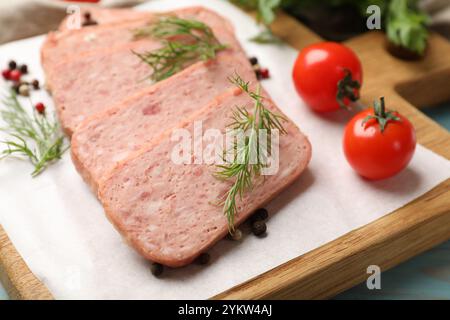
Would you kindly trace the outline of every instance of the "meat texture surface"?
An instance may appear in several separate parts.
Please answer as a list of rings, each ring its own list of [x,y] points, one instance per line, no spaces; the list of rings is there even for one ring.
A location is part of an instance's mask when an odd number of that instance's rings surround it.
[[[59,64],[59,63],[87,52],[108,48],[111,49],[135,41],[132,30],[145,26],[152,18],[153,14],[147,14],[148,17],[130,21],[93,27],[87,27],[77,30],[68,30],[61,32],[50,32],[47,37],[41,49],[41,63],[45,72],[51,72],[51,68]]]
[[[145,38],[138,41],[129,42],[123,45],[112,48],[102,48],[78,54],[74,57],[66,60],[51,67],[47,66],[47,78],[51,87],[58,114],[62,127],[67,134],[71,135],[79,124],[89,116],[101,112],[143,89],[152,85],[148,78],[151,73],[150,67],[141,61],[133,52],[142,52],[154,50],[162,45],[159,41],[149,38]],[[212,11],[197,7],[181,10],[177,16],[196,19],[209,25],[220,42],[229,46],[225,51],[243,52],[228,22]]]
[[[107,216],[124,238],[145,258],[172,267],[180,267],[192,262],[198,255],[207,250],[228,233],[228,223],[218,202],[230,188],[232,182],[217,179],[214,175],[216,169],[213,164],[200,163],[196,164],[199,159],[193,155],[194,163],[178,164],[172,160],[172,153],[178,154],[177,144],[181,143],[169,135],[143,149],[119,164],[99,187],[99,198],[103,205]],[[288,133],[280,137],[279,146],[280,154],[279,168],[275,175],[271,175],[259,180],[251,191],[245,193],[242,200],[237,201],[236,225],[240,224],[255,210],[269,201],[299,177],[309,162],[311,154],[311,148],[308,140],[291,121],[283,124]],[[217,129],[223,132],[228,124],[235,106],[245,106],[251,113],[253,109],[253,100],[238,89],[233,89],[229,93],[219,97],[193,119],[181,126],[194,136],[193,121],[202,121],[203,132],[209,129]],[[271,101],[267,99],[266,106],[275,112],[280,112]]]
[[[69,59],[77,59],[80,55],[102,49],[108,51],[121,46],[126,46],[135,41],[143,41],[134,37],[134,30],[144,27],[159,17],[166,15],[172,15],[187,19],[195,19],[203,22],[210,26],[220,41],[228,44],[232,47],[239,48],[239,44],[233,36],[233,29],[230,23],[212,11],[201,7],[190,7],[164,13],[156,14],[148,12],[142,12],[131,10],[125,10],[127,16],[131,17],[133,12],[136,18],[123,21],[118,20],[113,23],[82,28],[77,30],[68,30],[49,33],[41,49],[41,62],[46,74],[52,73],[55,67]],[[117,9],[108,14],[123,16]],[[148,37],[145,41],[152,42],[156,41]],[[50,78],[47,86],[52,87]]]
[[[103,112],[94,115],[86,119],[77,129],[72,138],[71,147],[72,159],[77,169],[96,194],[98,183],[111,169],[117,162],[126,158],[180,122],[198,112],[217,96],[222,94],[234,86],[228,79],[237,69],[245,79],[256,82],[255,74],[245,55],[241,52],[224,51],[219,53],[216,59],[205,62],[199,62],[171,77],[145,89],[133,96]]]

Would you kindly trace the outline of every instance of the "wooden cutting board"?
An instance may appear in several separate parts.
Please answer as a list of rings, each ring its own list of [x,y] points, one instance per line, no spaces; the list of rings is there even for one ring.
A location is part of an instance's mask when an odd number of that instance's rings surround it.
[[[319,299],[331,297],[367,279],[366,269],[368,265],[378,265],[384,271],[450,238],[450,178],[424,195],[405,206],[371,223],[290,261],[259,276],[214,297],[218,299]],[[450,160],[450,133],[428,118],[416,108],[436,104],[450,99],[450,43],[436,34],[431,34],[425,59],[417,61],[402,61],[387,53],[384,33],[373,31],[344,42],[358,54],[363,64],[364,82],[362,93],[362,100],[366,105],[382,96],[387,98],[390,106],[409,118],[416,128],[419,143]],[[53,299],[52,294],[32,273],[9,240],[5,232],[0,225],[0,279],[13,299]],[[318,36],[292,18],[281,13],[273,25],[274,32],[288,43],[299,50],[307,45],[322,40]]]

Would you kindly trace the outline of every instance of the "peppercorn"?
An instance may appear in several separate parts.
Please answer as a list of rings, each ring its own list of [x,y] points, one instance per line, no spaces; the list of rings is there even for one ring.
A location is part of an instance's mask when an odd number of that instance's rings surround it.
[[[36,79],[34,79],[31,83],[33,87],[35,90],[39,90],[40,86],[39,81]]]
[[[29,96],[29,86],[27,84],[21,83],[23,84],[19,84],[18,89],[18,93],[23,96]]]
[[[196,258],[195,262],[200,265],[205,265],[209,263],[210,259],[210,255],[207,253],[202,253]]]
[[[258,221],[263,221],[267,220],[268,216],[268,211],[264,208],[260,208],[256,210],[251,217],[251,221],[253,222]]]
[[[259,220],[252,223],[252,230],[253,234],[257,236],[261,236],[264,235],[267,229],[266,223],[263,221]]]
[[[163,272],[164,268],[163,265],[162,265],[158,263],[152,263],[150,267],[151,272],[155,277],[159,277]]]
[[[83,28],[85,26],[91,26],[99,24],[94,20],[85,20],[82,24]]]
[[[36,104],[35,107],[36,111],[40,114],[44,114],[45,110],[45,105],[42,103],[40,102]]]
[[[87,20],[91,20],[91,13],[88,11],[84,13],[84,19]]]
[[[237,229],[235,230],[234,231],[234,232],[228,234],[228,236],[230,240],[239,241],[242,239],[242,234],[241,230]]]
[[[11,72],[11,70],[10,69],[6,69],[2,71],[2,77],[6,80],[10,80]]]
[[[17,64],[14,60],[10,60],[12,61],[9,61],[8,65],[10,70],[12,70],[16,69],[17,65]]]
[[[269,70],[266,68],[261,68],[260,70],[260,74],[262,79],[268,79],[270,75],[269,74]]]
[[[255,57],[251,57],[250,56],[249,61],[252,65],[256,65],[258,63],[258,59]]]
[[[20,72],[23,74],[27,74],[28,72],[28,66],[26,64],[22,64],[19,68]]]
[[[16,69],[15,69],[11,71],[10,76],[10,80],[17,82],[19,82],[22,75],[20,71]]]

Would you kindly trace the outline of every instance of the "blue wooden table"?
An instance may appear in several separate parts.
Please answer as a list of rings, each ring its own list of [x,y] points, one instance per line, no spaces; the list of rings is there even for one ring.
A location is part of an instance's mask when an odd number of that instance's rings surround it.
[[[381,290],[369,290],[364,283],[353,288],[337,296],[336,299],[450,299],[450,241],[441,245],[392,269],[381,274]],[[426,114],[445,127],[450,131],[450,103],[445,104],[425,111]],[[6,293],[0,285],[0,300],[8,298]]]

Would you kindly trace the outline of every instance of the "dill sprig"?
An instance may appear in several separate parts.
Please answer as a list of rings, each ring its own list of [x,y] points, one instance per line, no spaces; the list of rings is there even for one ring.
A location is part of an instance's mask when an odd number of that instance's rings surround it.
[[[242,199],[244,192],[252,189],[256,178],[260,176],[263,168],[267,167],[267,155],[271,155],[270,133],[274,130],[278,130],[282,135],[287,133],[281,122],[286,120],[283,116],[272,112],[265,107],[263,102],[264,100],[260,93],[260,87],[258,84],[255,91],[251,91],[249,87],[249,82],[245,82],[239,75],[236,74],[228,79],[238,87],[249,95],[254,101],[254,111],[252,115],[245,107],[236,106],[232,116],[232,123],[228,126],[233,130],[241,130],[246,133],[243,144],[234,140],[231,150],[225,151],[224,160],[226,161],[227,152],[232,152],[233,158],[232,162],[221,165],[217,165],[216,177],[223,179],[234,179],[233,184],[224,196],[223,205],[223,212],[227,219],[230,233],[234,233],[234,227],[235,217],[238,210],[236,202],[237,198]],[[261,141],[260,130],[266,130],[268,141]]]
[[[5,108],[0,110],[0,114],[5,126],[0,128],[1,132],[6,133],[8,137],[0,142],[7,146],[0,154],[0,160],[9,156],[16,156],[28,158],[35,168],[31,175],[34,177],[41,173],[51,163],[61,158],[62,154],[69,148],[64,146],[64,137],[56,120],[50,119],[45,115],[38,114],[35,110],[31,116],[20,103],[14,90],[11,90],[9,95],[4,98],[2,102]]]
[[[220,43],[214,35],[210,27],[199,21],[174,17],[163,17],[157,21],[143,28],[134,30],[134,35],[136,38],[149,36],[162,40],[162,47],[155,50],[142,53],[134,52],[140,59],[151,67],[153,71],[150,78],[156,82],[167,78],[183,69],[188,65],[201,60],[205,61],[209,59],[214,58],[217,52],[228,47]]]

